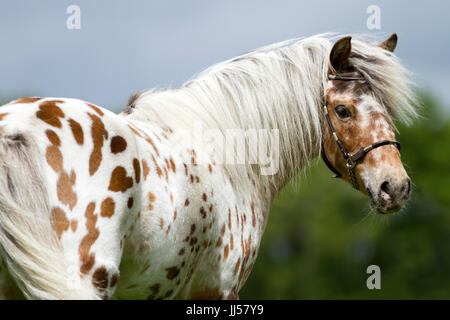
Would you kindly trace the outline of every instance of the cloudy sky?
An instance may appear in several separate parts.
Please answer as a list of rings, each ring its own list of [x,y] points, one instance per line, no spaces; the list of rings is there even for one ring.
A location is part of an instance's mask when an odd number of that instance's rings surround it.
[[[81,98],[113,110],[121,110],[132,93],[146,88],[178,86],[208,66],[264,45],[292,38],[308,36],[323,32],[360,33],[380,33],[387,36],[395,31],[399,34],[399,41],[396,53],[408,68],[414,72],[421,87],[434,93],[450,113],[450,18],[450,2],[438,0],[418,1],[351,1],[341,0],[291,1],[283,0],[245,1],[193,0],[189,1],[117,0],[52,0],[1,0],[0,5],[0,98],[12,98],[25,95]],[[70,15],[65,11],[73,3],[81,8],[81,30],[69,30],[65,24]],[[368,30],[367,25],[369,5],[376,5],[380,8],[381,30]]]

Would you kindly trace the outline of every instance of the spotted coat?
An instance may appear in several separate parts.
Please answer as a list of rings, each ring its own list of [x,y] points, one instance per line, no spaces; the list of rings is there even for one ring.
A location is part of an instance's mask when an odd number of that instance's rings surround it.
[[[259,189],[244,195],[237,193],[221,167],[216,165],[213,158],[207,165],[196,164],[196,151],[191,149],[175,153],[171,147],[174,129],[129,119],[126,114],[117,115],[105,109],[80,100],[55,98],[23,98],[0,107],[0,125],[2,130],[19,129],[31,133],[37,141],[46,181],[54,230],[63,247],[65,258],[82,285],[93,286],[105,298],[165,299],[170,298],[197,298],[234,299],[245,282],[255,261],[270,202]]]

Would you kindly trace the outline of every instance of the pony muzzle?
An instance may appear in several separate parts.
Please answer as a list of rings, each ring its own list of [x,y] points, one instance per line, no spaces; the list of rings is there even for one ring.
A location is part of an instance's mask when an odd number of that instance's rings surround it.
[[[399,181],[396,181],[392,179],[386,179],[379,185],[377,193],[369,192],[369,194],[372,198],[372,202],[374,206],[378,213],[385,214],[393,213],[399,211],[410,197],[411,189],[411,182],[409,178],[405,178]]]

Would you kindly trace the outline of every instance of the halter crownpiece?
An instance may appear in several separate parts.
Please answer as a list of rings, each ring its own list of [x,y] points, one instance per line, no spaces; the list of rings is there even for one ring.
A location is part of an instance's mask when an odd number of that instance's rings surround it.
[[[355,189],[359,190],[359,184],[358,184],[355,172],[356,166],[366,155],[367,153],[376,148],[387,145],[395,145],[400,151],[400,142],[393,140],[382,140],[374,143],[360,150],[353,154],[349,153],[346,148],[342,141],[338,137],[329,115],[325,100],[323,108],[325,117],[329,128],[335,141],[337,144],[346,162],[346,165],[352,185]],[[342,174],[330,163],[327,157],[324,148],[322,141],[321,155],[325,163],[330,170],[335,174],[334,178],[341,178]],[[353,81],[362,80],[366,80],[362,77],[343,77],[335,75],[329,75],[328,78],[330,80]]]

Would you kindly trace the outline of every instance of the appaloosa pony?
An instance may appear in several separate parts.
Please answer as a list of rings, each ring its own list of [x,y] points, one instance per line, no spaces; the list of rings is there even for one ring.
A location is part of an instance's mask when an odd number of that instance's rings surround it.
[[[330,36],[321,35],[265,47],[214,66],[176,90],[142,92],[133,96],[126,110],[118,115],[100,107],[80,100],[63,98],[21,98],[0,107],[0,208],[1,290],[4,297],[21,296],[33,299],[94,299],[99,298],[148,299],[236,299],[250,272],[255,261],[273,197],[292,177],[312,159],[321,154],[331,169],[357,189],[370,197],[375,211],[381,213],[398,212],[410,195],[410,181],[401,163],[398,143],[395,139],[393,118],[408,123],[416,116],[414,96],[409,75],[392,52],[397,42],[396,34],[380,44],[344,37],[334,43]],[[244,148],[224,146],[224,138],[229,132],[246,135]],[[259,161],[269,154],[269,161]]]

